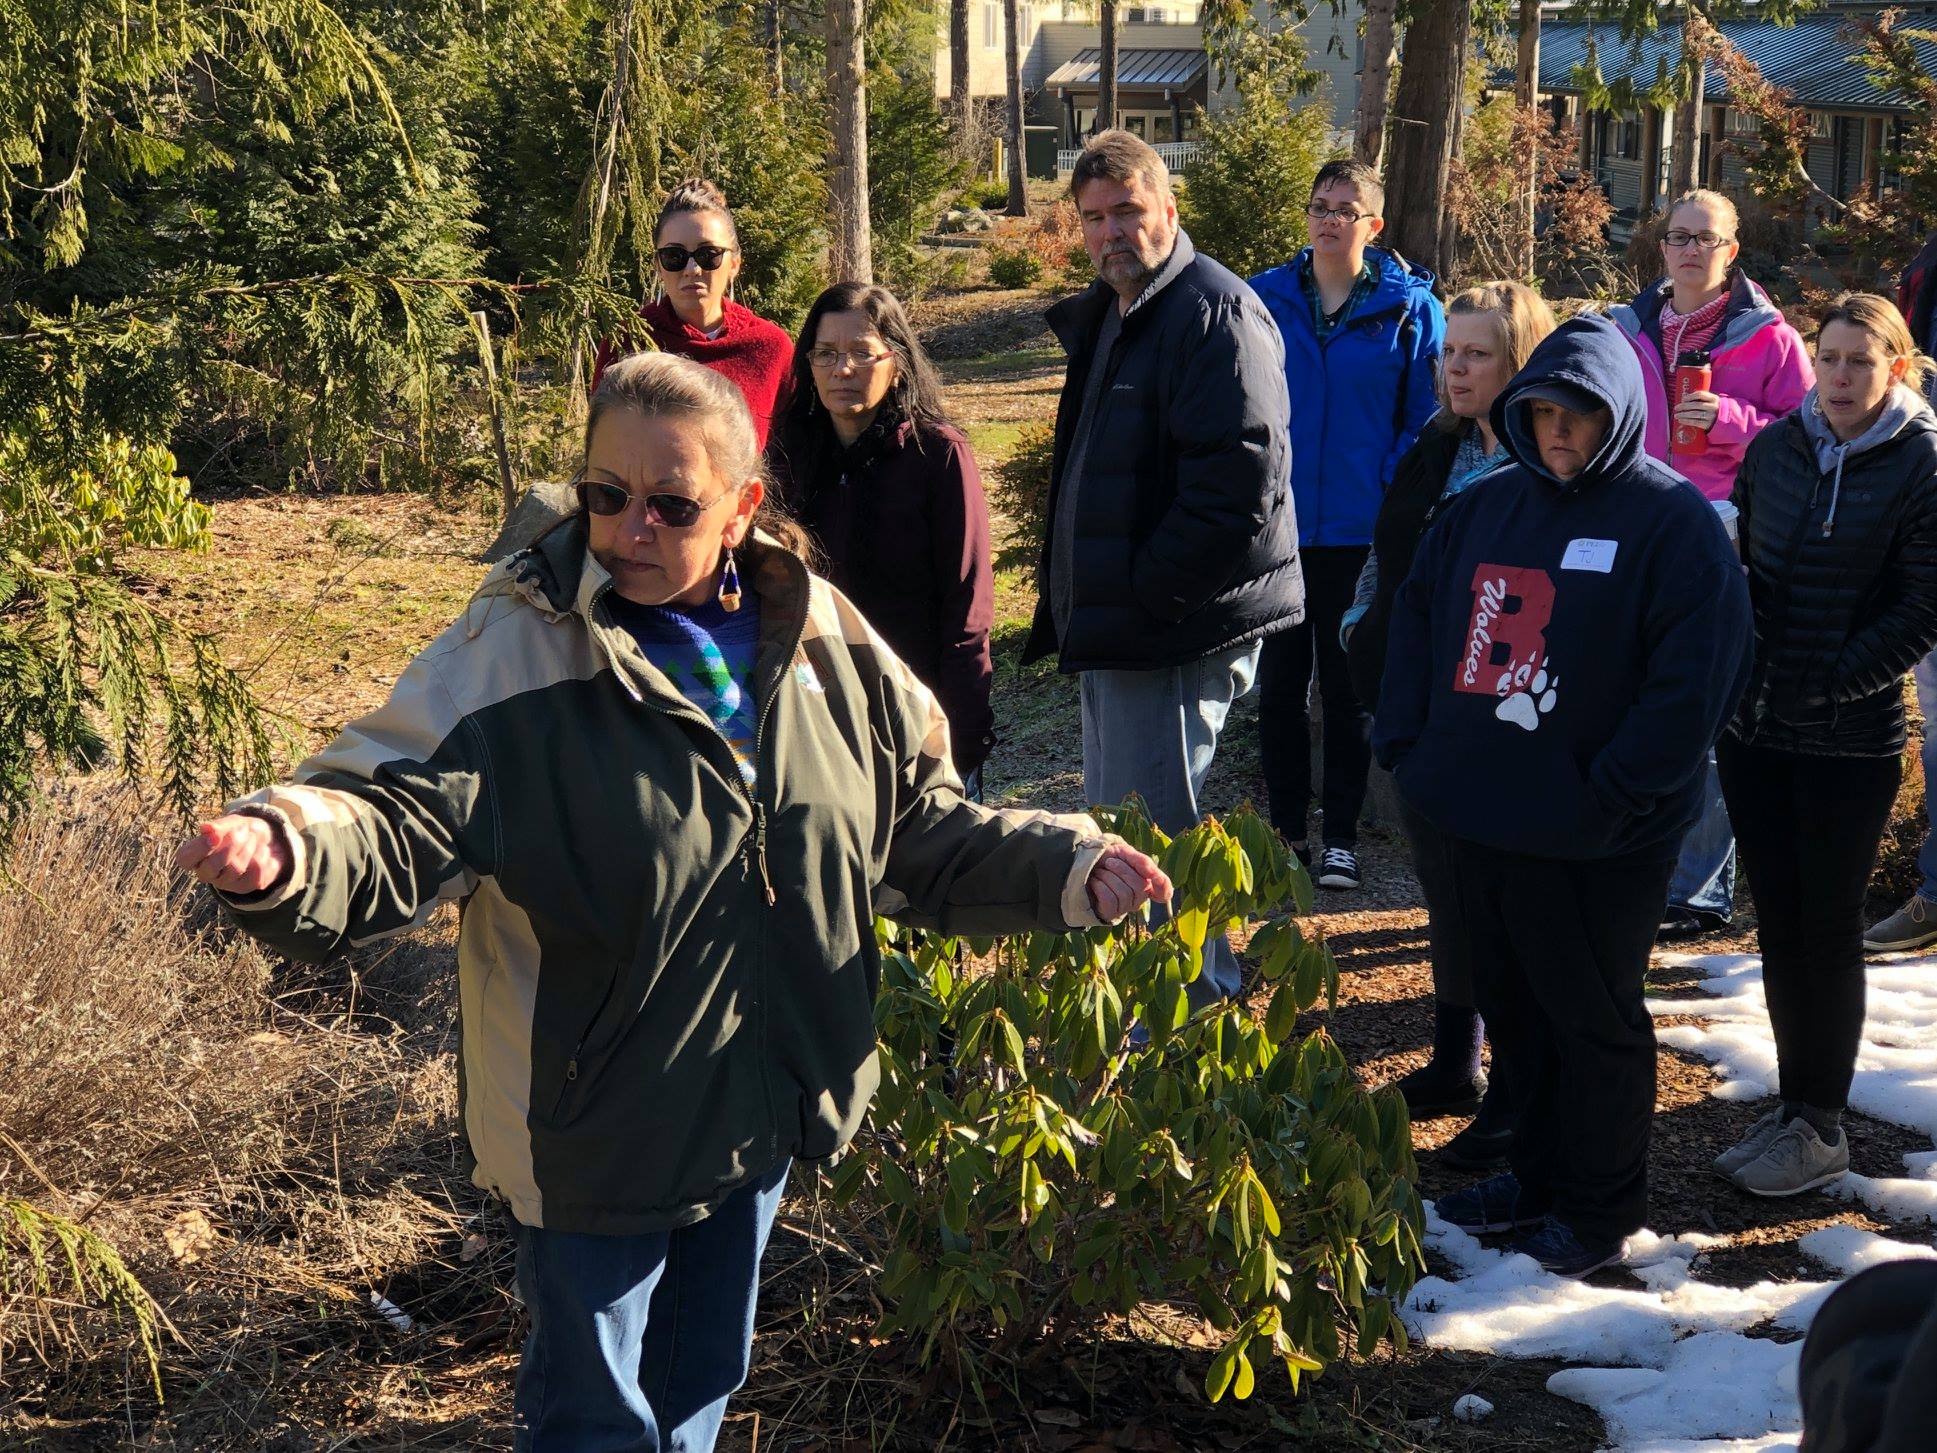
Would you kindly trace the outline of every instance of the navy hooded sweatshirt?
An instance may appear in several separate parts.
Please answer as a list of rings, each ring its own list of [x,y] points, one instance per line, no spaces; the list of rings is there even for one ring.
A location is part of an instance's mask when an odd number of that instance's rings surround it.
[[[1644,453],[1644,386],[1632,349],[1610,320],[1588,314],[1568,321],[1542,342],[1493,406],[1492,426],[1512,460],[1456,499],[1427,534],[1395,602],[1373,747],[1409,803],[1440,831],[1499,849],[1553,859],[1584,860],[1647,852],[1670,857],[1700,809],[1705,758],[1744,691],[1752,653],[1751,609],[1742,570],[1716,513],[1691,483]],[[1585,469],[1565,482],[1542,466],[1529,419],[1531,395],[1553,384],[1601,400],[1612,413],[1608,432]]]

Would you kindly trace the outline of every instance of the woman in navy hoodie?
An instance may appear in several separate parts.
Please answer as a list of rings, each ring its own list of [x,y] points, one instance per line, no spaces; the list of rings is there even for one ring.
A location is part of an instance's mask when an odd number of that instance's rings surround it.
[[[1509,1072],[1519,1112],[1509,1171],[1438,1200],[1439,1216],[1473,1233],[1527,1230],[1516,1246],[1550,1271],[1576,1277],[1618,1260],[1647,1215],[1646,1159],[1655,1089],[1655,1042],[1642,984],[1680,839],[1701,808],[1707,755],[1744,690],[1752,646],[1748,594],[1737,559],[1717,515],[1688,481],[1646,456],[1644,387],[1632,350],[1608,319],[1581,315],[1549,335],[1494,404],[1493,428],[1513,462],[1450,504],[1423,543],[1395,604],[1374,744],[1410,809],[1446,842],[1475,972],[1476,1000]]]

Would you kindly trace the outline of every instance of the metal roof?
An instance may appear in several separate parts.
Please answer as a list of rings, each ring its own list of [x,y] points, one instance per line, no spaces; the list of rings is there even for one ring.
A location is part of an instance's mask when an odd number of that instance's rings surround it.
[[[1206,74],[1207,58],[1202,49],[1126,49],[1119,49],[1116,81],[1119,88],[1182,89],[1195,83]],[[1091,47],[1081,51],[1050,74],[1046,87],[1096,88],[1100,82],[1101,48]]]
[[[1797,104],[1812,108],[1874,111],[1903,110],[1908,104],[1900,91],[1880,92],[1858,60],[1862,43],[1848,28],[1857,15],[1875,15],[1872,11],[1823,11],[1803,17],[1790,27],[1752,19],[1721,20],[1717,27],[1772,83],[1791,93]],[[1601,74],[1609,82],[1625,75],[1641,86],[1651,85],[1664,65],[1672,69],[1680,53],[1680,25],[1669,19],[1641,41],[1638,51],[1622,38],[1616,24],[1547,20],[1541,32],[1541,90],[1548,92],[1573,92],[1572,70],[1587,61],[1590,35],[1595,41]],[[1906,11],[1896,28],[1937,30],[1937,10]],[[1726,83],[1711,62],[1705,80],[1705,99],[1719,105],[1728,100]],[[1926,67],[1937,73],[1937,45],[1914,40]],[[1502,84],[1512,84],[1509,70]]]

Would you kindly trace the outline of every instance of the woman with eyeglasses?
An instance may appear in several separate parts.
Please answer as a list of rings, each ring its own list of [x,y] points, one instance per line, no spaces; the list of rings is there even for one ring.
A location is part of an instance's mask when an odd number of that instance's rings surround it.
[[[215,888],[237,922],[282,952],[317,961],[423,923],[442,901],[458,901],[464,1116],[480,1184],[509,1202],[530,1329],[515,1388],[516,1448],[543,1453],[599,1448],[713,1449],[728,1398],[747,1375],[761,1257],[793,1158],[826,1158],[854,1135],[878,1083],[872,1006],[880,968],[873,914],[951,933],[1059,932],[1117,919],[1170,890],[1158,865],[1080,816],[992,810],[964,800],[937,703],[847,599],[803,564],[798,531],[769,505],[751,416],[735,389],[693,361],[651,352],[614,364],[591,399],[577,513],[493,569],[459,619],[407,668],[388,701],[279,784],[234,804],[181,847],[178,864]]]
[[[724,375],[739,388],[754,419],[757,436],[763,447],[791,371],[793,344],[784,330],[732,299],[732,289],[742,265],[737,229],[723,193],[713,182],[697,178],[681,183],[670,193],[655,223],[653,264],[658,295],[641,309],[640,316],[653,348],[691,358]],[[613,361],[634,349],[630,339],[619,345],[603,341],[598,351],[593,387]]]
[[[899,301],[882,287],[849,282],[826,289],[809,309],[795,354],[790,400],[776,422],[769,463],[786,503],[818,541],[827,573],[939,699],[949,721],[955,767],[979,796],[981,768],[994,744],[989,636],[993,617],[990,531],[982,480],[969,444],[946,416],[941,385]]]
[[[1371,714],[1355,690],[1339,635],[1373,539],[1373,525],[1402,460],[1438,407],[1434,384],[1446,326],[1431,274],[1375,243],[1384,230],[1385,189],[1376,171],[1361,161],[1330,160],[1316,172],[1307,207],[1310,244],[1288,262],[1249,279],[1282,334],[1290,399],[1291,490],[1295,503],[1306,610],[1304,621],[1265,638],[1258,673],[1261,759],[1272,821],[1323,888],[1348,891],[1361,886],[1357,828],[1369,785]],[[1321,842],[1310,841],[1309,821],[1313,792],[1310,693],[1316,675],[1322,708]]]
[[[1640,361],[1647,399],[1646,451],[1686,477],[1713,503],[1733,537],[1736,532],[1731,493],[1748,445],[1766,425],[1797,408],[1814,379],[1806,345],[1761,288],[1737,268],[1739,220],[1735,205],[1722,193],[1696,188],[1675,199],[1660,243],[1665,276],[1612,314]],[[1663,940],[1684,939],[1726,928],[1732,921],[1736,871],[1734,839],[1711,754],[1703,814],[1684,840],[1661,932]],[[1684,360],[1709,370],[1709,387],[1678,392],[1676,374]]]

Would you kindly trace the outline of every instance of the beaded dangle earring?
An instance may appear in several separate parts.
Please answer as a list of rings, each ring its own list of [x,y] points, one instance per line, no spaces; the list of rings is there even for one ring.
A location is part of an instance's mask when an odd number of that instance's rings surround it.
[[[733,549],[727,547],[719,588],[718,599],[723,609],[729,613],[736,612],[741,608],[742,594],[740,581]]]

